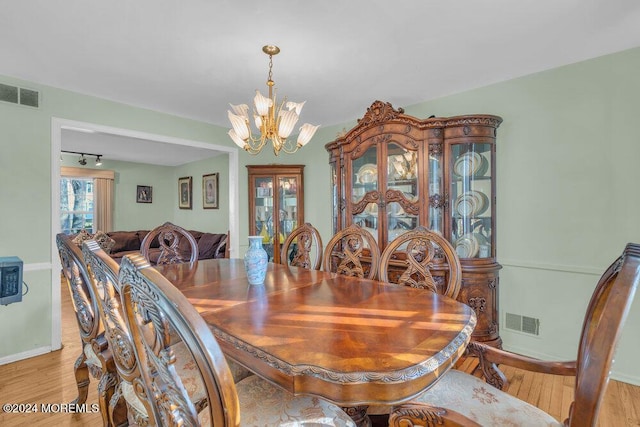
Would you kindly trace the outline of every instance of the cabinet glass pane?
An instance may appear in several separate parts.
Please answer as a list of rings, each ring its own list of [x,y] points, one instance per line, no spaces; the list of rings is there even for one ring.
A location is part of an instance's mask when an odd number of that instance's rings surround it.
[[[362,199],[368,191],[378,191],[378,178],[377,151],[376,147],[370,147],[363,155],[352,162],[351,193],[352,202],[356,203]]]
[[[352,222],[359,225],[372,234],[377,242],[378,236],[378,229],[379,225],[378,220],[378,205],[374,203],[368,203],[362,213],[360,213],[352,216]]]
[[[331,209],[332,221],[332,230],[335,235],[338,229],[338,222],[339,200],[339,192],[337,186],[337,179],[338,179],[335,162],[330,164],[331,170],[331,187],[332,205]]]
[[[491,221],[492,205],[491,148],[491,144],[458,144],[452,146],[451,168],[452,172],[451,178],[450,201],[452,220],[452,240],[457,253],[462,258],[483,258],[491,256],[491,246],[492,236]]]
[[[401,191],[406,199],[413,202],[417,201],[418,197],[418,193],[417,178],[418,174],[417,155],[416,151],[410,151],[394,143],[389,143],[387,147],[387,189],[396,190]]]
[[[269,177],[261,177],[255,179],[255,210],[256,232],[263,237],[263,246],[269,256],[269,261],[273,261],[273,239],[275,231],[273,213],[274,213],[273,180]]]
[[[415,229],[418,225],[418,216],[407,214],[399,203],[395,202],[387,204],[387,227],[388,231],[387,235],[389,243],[402,234],[408,231]]]
[[[297,198],[298,196],[297,181],[296,177],[280,177],[278,181],[280,199],[279,202],[279,227],[278,225],[280,245],[282,244],[289,234],[298,226],[297,221]]]
[[[434,153],[429,155],[429,182],[428,186],[429,190],[429,229],[442,234],[443,230],[443,209],[444,205],[441,198],[443,193],[442,188],[442,177],[443,173],[442,168],[442,153]]]

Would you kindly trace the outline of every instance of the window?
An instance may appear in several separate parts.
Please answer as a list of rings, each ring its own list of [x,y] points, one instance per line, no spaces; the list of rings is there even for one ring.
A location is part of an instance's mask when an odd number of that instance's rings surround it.
[[[60,206],[61,211],[60,213],[61,229],[62,233],[69,234],[74,234],[84,229],[90,232],[94,232],[94,202],[93,179],[89,178],[83,178],[61,177]]]

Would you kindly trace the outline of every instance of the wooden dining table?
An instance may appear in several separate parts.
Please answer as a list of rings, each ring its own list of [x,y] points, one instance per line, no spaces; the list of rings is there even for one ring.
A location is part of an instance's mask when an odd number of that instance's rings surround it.
[[[434,384],[459,358],[469,341],[476,322],[476,316],[471,308],[453,299],[424,290],[330,273],[269,263],[264,285],[249,285],[242,259],[210,259],[189,263],[155,267],[183,293],[203,317],[215,335],[225,355],[274,384],[296,395],[304,394],[318,396],[342,406],[358,425],[369,425],[366,409],[370,405],[391,405],[409,400]]]

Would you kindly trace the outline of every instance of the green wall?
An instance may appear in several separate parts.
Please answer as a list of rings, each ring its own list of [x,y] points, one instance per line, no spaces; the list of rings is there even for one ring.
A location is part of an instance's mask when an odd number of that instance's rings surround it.
[[[504,267],[500,274],[500,315],[502,324],[505,311],[540,318],[540,337],[534,337],[500,328],[505,348],[540,357],[556,359],[574,359],[585,306],[599,276],[629,241],[640,242],[639,201],[634,187],[640,180],[640,146],[634,124],[640,101],[640,48],[527,76],[404,108],[407,113],[420,117],[484,113],[500,115],[505,120],[498,130],[497,155],[497,255]],[[26,85],[43,91],[41,110],[0,104],[0,135],[3,143],[0,159],[0,197],[13,203],[0,205],[1,227],[0,255],[17,255],[29,263],[50,263],[50,121],[52,116],[231,146],[226,129],[56,89],[30,84]],[[351,122],[320,128],[313,140],[297,154],[275,156],[268,150],[256,156],[239,153],[239,188],[240,254],[245,253],[248,225],[247,174],[245,165],[277,163],[305,164],[305,219],[317,226],[326,242],[331,235],[328,155],[323,145],[335,139],[338,132],[355,126],[355,117]],[[50,301],[50,278],[33,271],[27,277],[32,288],[22,304],[0,308],[1,356],[49,344],[50,315],[40,314]],[[640,367],[633,359],[640,351],[640,342],[632,338],[640,332],[640,302],[635,301],[625,328],[613,371],[614,377],[640,385]],[[178,169],[171,179],[186,175],[194,177],[194,216],[200,229],[226,211],[201,209],[201,174],[221,172],[220,203],[224,205],[228,163],[215,158],[209,165],[192,164]],[[22,329],[33,334],[16,334],[14,319],[18,310],[27,321]],[[181,221],[188,212],[177,210],[177,194],[173,197],[174,218]],[[22,83],[4,77],[3,83]],[[362,105],[363,115],[369,105]]]
[[[229,226],[229,208],[228,204],[229,196],[229,172],[228,155],[223,154],[216,157],[195,162],[175,168],[172,186],[174,218],[176,224],[188,224],[188,228],[194,230],[219,233],[227,233]],[[219,209],[203,209],[202,176],[218,172],[219,174],[219,192],[218,197]],[[178,178],[192,176],[192,210],[178,209],[178,203],[177,182]]]
[[[57,253],[52,254],[51,203],[51,170],[52,118],[72,120],[184,139],[207,142],[232,147],[225,129],[204,123],[113,102],[0,75],[0,81],[37,90],[41,92],[41,107],[36,109],[0,102],[0,199],[4,201],[0,206],[0,256],[18,255],[25,263],[25,280],[30,290],[20,303],[0,307],[0,360],[14,355],[36,353],[51,346],[51,330],[52,266]],[[130,229],[146,226],[147,222],[140,213],[141,206],[127,205],[132,209],[115,218],[116,227]],[[134,195],[134,188],[145,176],[144,171],[131,171],[119,184],[124,188],[129,187]],[[173,217],[177,203],[176,197],[168,206]],[[154,192],[154,201],[162,195]],[[122,191],[122,197],[127,197],[127,191]],[[165,196],[172,195],[170,189]],[[175,182],[174,174],[169,177]],[[225,220],[224,231],[228,227]]]
[[[474,113],[486,113],[500,115],[505,120],[498,130],[497,149],[497,241],[498,260],[504,265],[500,280],[500,321],[504,325],[504,312],[520,314],[540,319],[540,336],[536,338],[500,327],[505,348],[540,357],[559,359],[574,359],[587,302],[602,272],[622,251],[627,242],[640,242],[640,199],[636,197],[640,174],[640,142],[636,128],[637,115],[640,111],[640,47],[631,50],[535,74],[406,108],[406,113],[422,117],[430,115],[445,116]],[[640,342],[636,338],[640,332],[640,302],[638,297],[631,310],[621,341],[613,372],[614,377],[640,385],[640,367],[634,358],[640,351]]]

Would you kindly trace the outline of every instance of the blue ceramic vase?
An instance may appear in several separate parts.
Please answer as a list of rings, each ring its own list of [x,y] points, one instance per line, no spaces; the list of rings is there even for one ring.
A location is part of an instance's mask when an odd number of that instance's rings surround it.
[[[259,285],[263,284],[265,280],[268,261],[268,256],[262,245],[263,236],[248,236],[249,242],[249,247],[244,256],[244,264],[248,279],[250,285]]]

